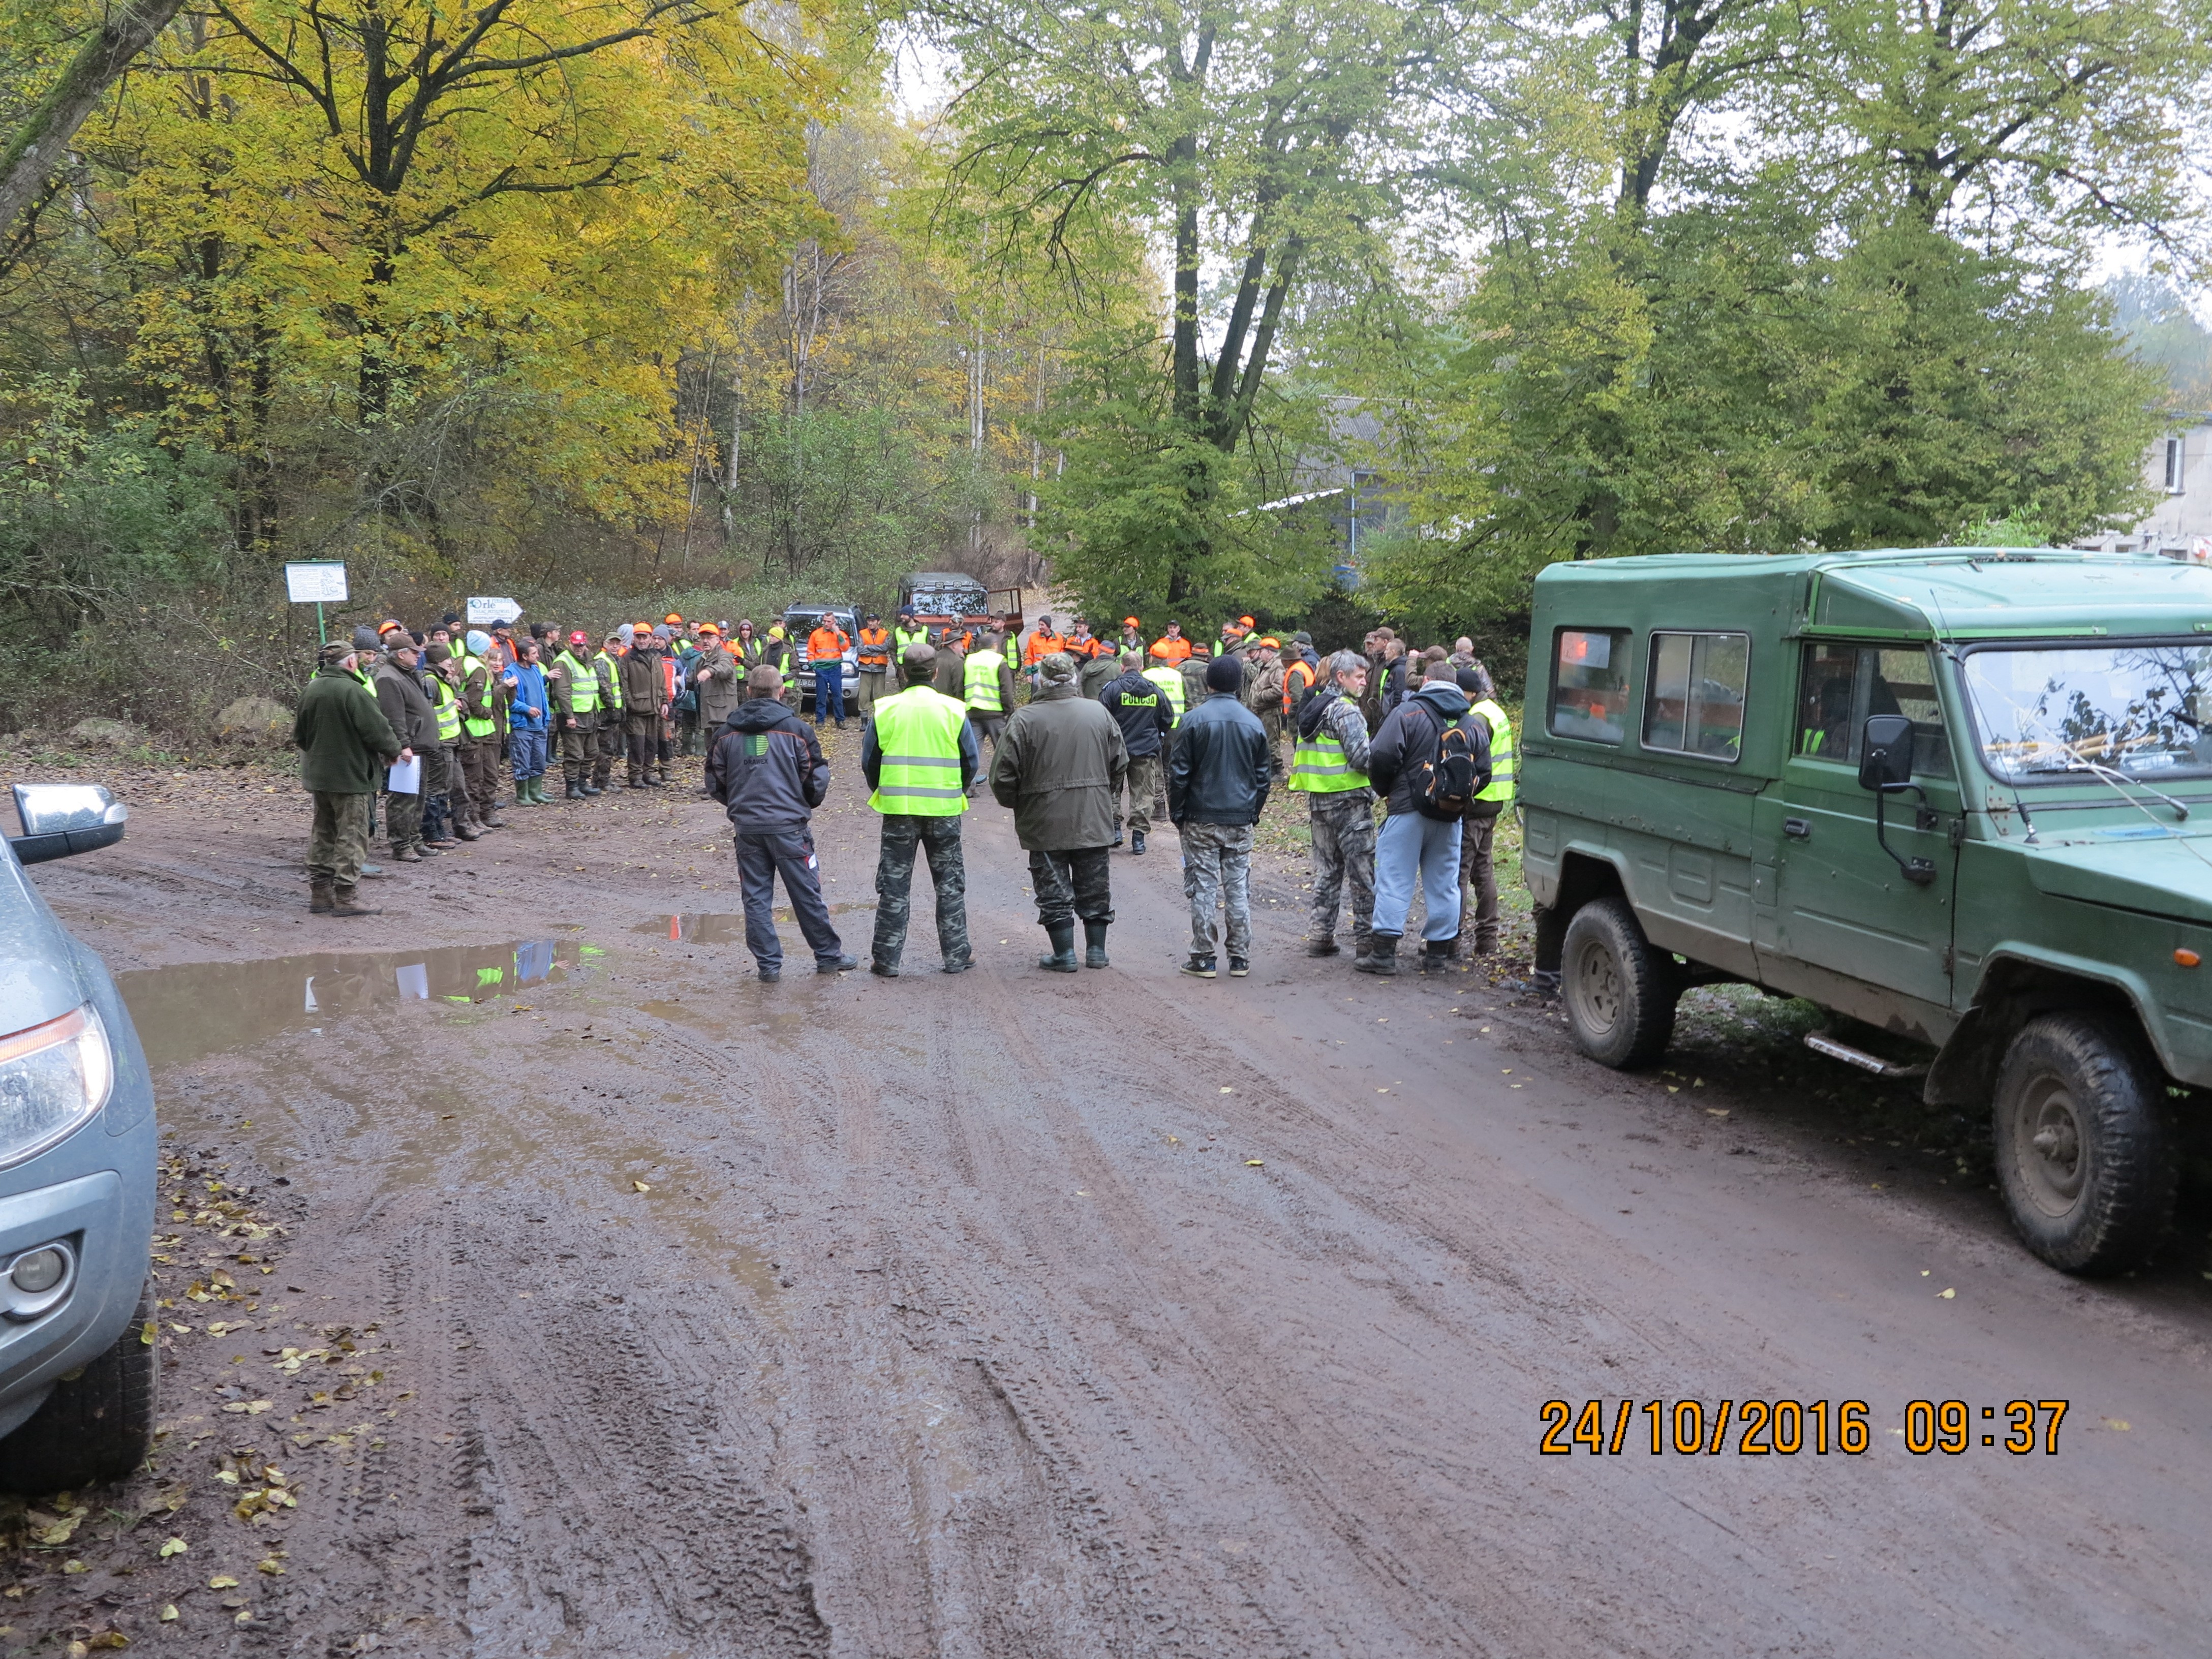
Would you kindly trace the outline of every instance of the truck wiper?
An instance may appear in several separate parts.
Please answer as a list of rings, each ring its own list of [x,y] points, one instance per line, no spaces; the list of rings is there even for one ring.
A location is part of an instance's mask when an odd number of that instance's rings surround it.
[[[2186,821],[2191,814],[2186,805],[2147,783],[2075,755],[2066,770],[2085,770],[2118,790],[2122,783],[2132,784],[2145,790],[2173,809],[2178,821]],[[2124,794],[2124,799],[2142,810],[2141,803]]]

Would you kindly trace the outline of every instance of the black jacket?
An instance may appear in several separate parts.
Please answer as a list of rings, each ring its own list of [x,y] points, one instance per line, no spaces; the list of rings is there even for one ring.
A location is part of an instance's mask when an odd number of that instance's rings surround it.
[[[1471,702],[1455,685],[1445,681],[1425,682],[1387,716],[1369,745],[1366,770],[1373,790],[1385,798],[1387,811],[1392,817],[1422,810],[1422,798],[1427,781],[1423,768],[1437,756],[1444,726],[1459,723],[1468,732],[1477,767],[1474,792],[1487,787],[1492,775],[1487,723],[1470,713]]]
[[[1167,767],[1169,813],[1171,822],[1249,825],[1256,823],[1265,805],[1272,777],[1272,756],[1265,726],[1242,702],[1237,691],[1215,691],[1182,719]]]
[[[1174,719],[1173,708],[1158,684],[1145,678],[1141,672],[1129,671],[1109,682],[1097,696],[1097,700],[1120,725],[1130,759],[1151,757],[1159,754]]]
[[[734,830],[740,834],[771,833],[803,826],[826,797],[830,774],[819,742],[811,728],[780,701],[767,697],[747,700],[731,714],[714,740],[704,769],[708,793],[723,805]]]

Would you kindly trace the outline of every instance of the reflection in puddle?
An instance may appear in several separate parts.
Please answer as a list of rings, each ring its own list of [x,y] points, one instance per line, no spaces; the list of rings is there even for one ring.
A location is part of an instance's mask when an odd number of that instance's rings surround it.
[[[559,983],[579,964],[604,953],[571,939],[539,939],[512,944],[372,953],[317,953],[256,962],[178,965],[118,974],[116,980],[152,1066],[184,1063],[216,1053],[232,1051],[287,1032],[316,1029],[335,1018],[405,1001],[482,1002],[525,987]]]
[[[671,942],[709,945],[743,944],[744,940],[744,919],[742,914],[701,913],[684,915],[672,915],[636,925],[632,933],[659,936]],[[875,901],[832,902],[827,907],[832,915],[877,908]],[[774,908],[773,917],[779,921],[796,921],[789,906]]]

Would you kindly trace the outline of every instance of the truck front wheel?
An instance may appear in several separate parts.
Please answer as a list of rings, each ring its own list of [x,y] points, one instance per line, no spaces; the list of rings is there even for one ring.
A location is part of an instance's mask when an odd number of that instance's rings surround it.
[[[1577,909],[1566,927],[1561,954],[1561,991],[1573,1042],[1587,1056],[1612,1068],[1630,1069],[1650,1065],[1661,1057],[1671,1036],[1680,988],[1672,957],[1651,946],[1630,907],[1621,898],[1607,897],[1592,901]]]
[[[2110,1274],[2137,1265],[2148,1256],[2170,1219],[2177,1182],[2161,1125],[2162,1076],[2125,1017],[2096,1013],[2050,1013],[2027,1022],[2008,1048],[1994,1097],[1994,1140],[1999,1181],[2014,1226],[2030,1249],[2056,1267],[2081,1275]]]

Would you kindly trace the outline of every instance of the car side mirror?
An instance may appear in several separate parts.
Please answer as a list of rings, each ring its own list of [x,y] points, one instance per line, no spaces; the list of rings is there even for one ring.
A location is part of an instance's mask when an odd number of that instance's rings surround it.
[[[103,786],[70,784],[18,784],[12,790],[24,833],[9,842],[20,864],[43,862],[112,845],[123,838],[129,810]]]
[[[1858,781],[1862,788],[1886,793],[1911,785],[1915,736],[1911,720],[1901,714],[1879,714],[1869,716],[1864,725]]]

